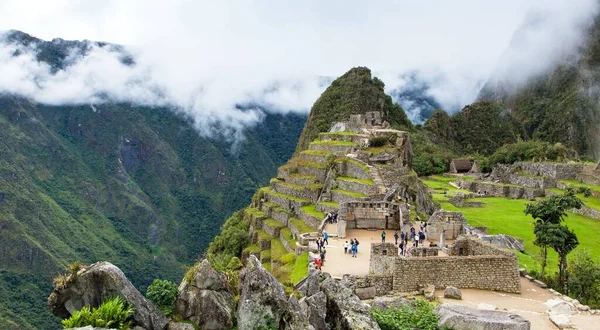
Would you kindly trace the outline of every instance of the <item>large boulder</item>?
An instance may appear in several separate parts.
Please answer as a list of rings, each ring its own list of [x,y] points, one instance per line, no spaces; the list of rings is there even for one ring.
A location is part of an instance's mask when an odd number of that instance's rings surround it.
[[[251,255],[248,258],[247,264],[240,274],[241,293],[238,305],[238,330],[247,330],[264,328],[265,329],[273,328],[278,329],[309,329],[311,328],[306,319],[302,318],[302,313],[295,313],[301,308],[289,300],[285,293],[282,285],[267,271],[262,266],[260,262],[256,257]],[[292,305],[296,310],[292,312]]]
[[[435,312],[440,318],[438,325],[441,327],[447,327],[457,329],[484,330],[529,330],[531,326],[530,322],[519,315],[506,312],[496,311],[480,310],[467,307],[444,303],[436,308]]]
[[[180,283],[178,296],[175,302],[175,310],[183,319],[191,321],[206,330],[216,329],[233,328],[233,318],[232,314],[234,307],[234,302],[233,297],[229,291],[227,277],[223,274],[216,271],[212,266],[208,260],[204,259],[195,269],[191,280],[185,279]]]
[[[456,299],[460,300],[462,299],[462,295],[461,291],[457,288],[452,286],[447,286],[444,292],[444,298],[452,299]]]
[[[321,283],[321,291],[327,296],[327,321],[332,329],[381,329],[372,317],[370,313],[370,306],[362,301],[354,294],[353,290],[340,284],[333,278],[328,278]]]
[[[543,304],[549,307],[548,314],[557,314],[565,315],[569,316],[575,314],[577,310],[574,304],[561,299],[550,299]]]
[[[319,292],[309,297],[303,297],[300,301],[300,305],[308,320],[310,324],[316,329],[327,329],[326,319],[327,303],[327,298],[324,293],[319,291]]]
[[[108,262],[98,262],[88,267],[84,267],[75,275],[70,275],[64,283],[57,286],[48,298],[48,304],[53,314],[62,318],[69,318],[74,311],[79,311],[83,306],[97,307],[109,298],[120,296],[135,309],[133,317],[136,324],[148,330],[162,330],[166,328],[168,323],[168,319],[134,287],[119,268]]]
[[[316,270],[311,270],[309,274],[303,282],[296,290],[304,296],[308,297],[313,295],[320,291],[320,287],[319,282],[320,272]]]
[[[375,309],[382,310],[397,309],[401,309],[405,307],[412,307],[409,301],[403,297],[388,297],[382,296],[384,297],[375,297],[372,303],[372,308]]]

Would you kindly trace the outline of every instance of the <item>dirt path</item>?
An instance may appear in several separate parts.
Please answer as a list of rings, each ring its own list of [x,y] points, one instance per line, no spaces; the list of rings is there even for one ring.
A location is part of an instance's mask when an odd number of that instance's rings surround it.
[[[481,304],[493,305],[500,310],[504,310],[519,314],[531,322],[531,330],[536,330],[557,329],[549,320],[548,315],[544,313],[548,308],[544,303],[550,299],[556,298],[556,296],[546,289],[541,289],[525,278],[521,278],[522,294],[515,294],[473,289],[461,289],[463,300],[443,299],[443,290],[437,290],[436,293],[440,301],[460,305],[476,308]],[[579,330],[591,330],[600,328],[600,317],[587,315],[574,315],[570,317],[572,322]]]

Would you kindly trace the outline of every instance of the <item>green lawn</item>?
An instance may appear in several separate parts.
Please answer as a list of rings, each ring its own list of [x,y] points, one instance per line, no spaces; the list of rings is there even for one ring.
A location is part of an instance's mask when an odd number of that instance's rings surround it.
[[[518,253],[521,266],[530,269],[539,269],[539,264],[535,259],[539,252],[539,248],[532,243],[534,239],[532,218],[523,213],[528,200],[514,200],[502,198],[477,198],[471,200],[485,203],[483,208],[457,208],[447,203],[442,204],[442,208],[461,211],[471,226],[487,226],[489,234],[505,234],[524,239],[526,254]],[[577,214],[569,213],[564,223],[577,234],[580,244],[578,249],[584,248],[589,250],[594,258],[600,258],[600,245],[597,244],[597,240],[600,235],[600,221],[591,219]],[[548,258],[550,272],[556,271],[557,265],[557,254],[550,250]]]
[[[590,190],[597,191],[595,192],[600,192],[600,186],[584,184],[584,183],[574,180],[560,180],[561,183],[563,183],[575,186],[576,187],[582,186],[590,188]]]
[[[339,189],[331,189],[331,192],[335,192],[347,195],[348,196],[355,198],[363,198],[368,196],[364,194],[359,192],[350,191]]]
[[[339,177],[336,178],[336,180],[358,183],[368,185],[372,185],[376,184],[372,181],[374,180],[366,179],[360,179],[356,178],[339,176]]]
[[[309,226],[303,221],[301,219],[295,218],[290,218],[289,220],[292,224],[301,234],[304,233],[314,232],[318,231],[316,229]]]
[[[304,253],[298,256],[297,255],[295,262],[293,270],[291,276],[291,280],[293,284],[296,284],[306,276],[307,276],[308,272],[308,253]]]
[[[301,209],[308,214],[313,216],[318,219],[323,219],[325,216],[326,215],[322,212],[316,210],[316,205],[314,204],[310,204],[308,205],[301,208]]]
[[[314,144],[316,145],[320,144],[324,145],[341,146],[357,146],[357,144],[353,142],[349,141],[331,140],[315,140],[310,144]]]

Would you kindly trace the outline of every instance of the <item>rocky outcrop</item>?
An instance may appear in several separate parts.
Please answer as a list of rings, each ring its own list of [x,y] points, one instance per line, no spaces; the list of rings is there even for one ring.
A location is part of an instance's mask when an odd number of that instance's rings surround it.
[[[481,310],[472,308],[444,303],[436,308],[434,312],[440,317],[438,325],[441,327],[448,327],[456,329],[474,329],[497,330],[529,330],[531,326],[530,322],[519,315],[500,311]]]
[[[461,300],[462,299],[462,295],[461,291],[457,288],[452,286],[447,286],[444,292],[444,298]]]
[[[97,307],[107,299],[117,296],[122,297],[127,303],[135,308],[133,318],[136,324],[148,330],[162,330],[166,328],[168,322],[165,316],[140,293],[130,282],[119,268],[108,262],[99,262],[82,269],[75,275],[69,276],[64,284],[56,287],[48,299],[48,304],[53,314],[63,318],[69,318],[72,312],[79,310],[84,306]]]
[[[327,298],[327,323],[334,329],[380,329],[379,326],[370,314],[370,306],[362,301],[353,293],[352,289],[342,285],[334,279],[330,277],[325,280],[321,283],[321,289]]]
[[[372,303],[372,308],[380,310],[397,309],[401,309],[405,307],[409,307],[411,306],[409,301],[403,297],[375,297]]]
[[[517,251],[522,252],[524,251],[524,244],[522,239],[518,239],[508,235],[500,234],[495,235],[484,235],[479,237],[485,241],[500,247]]]
[[[198,325],[203,329],[221,329],[233,327],[233,320],[232,313],[234,306],[233,297],[228,289],[227,277],[223,274],[218,272],[213,268],[208,260],[204,259],[196,268],[191,280],[184,279],[180,285],[178,296],[175,302],[175,310],[184,320],[188,320]]]
[[[263,268],[259,260],[254,256],[249,256],[246,268],[243,269],[240,275],[241,292],[237,310],[238,314],[238,329],[243,330],[247,330],[263,328],[290,329],[310,329],[308,322],[300,311],[301,309],[299,304],[286,296],[283,286],[267,271]]]
[[[319,291],[319,292],[311,296],[302,298],[300,301],[300,305],[304,314],[305,314],[311,326],[317,329],[327,329],[326,319],[327,303],[327,298],[324,293]]]

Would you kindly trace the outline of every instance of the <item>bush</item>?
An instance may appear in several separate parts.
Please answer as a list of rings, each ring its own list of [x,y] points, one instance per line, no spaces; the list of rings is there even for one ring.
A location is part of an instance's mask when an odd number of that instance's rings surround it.
[[[71,317],[62,321],[63,326],[65,329],[89,326],[107,328],[117,328],[121,330],[129,329],[133,327],[133,323],[131,317],[135,310],[130,306],[127,305],[121,297],[115,297],[106,301],[97,308],[91,309],[89,307],[85,306],[79,311],[74,312]]]
[[[582,304],[586,304],[595,309],[600,307],[600,266],[592,258],[588,250],[578,250],[569,261],[568,268],[569,277],[568,282],[569,295],[574,298],[578,299]]]
[[[176,284],[168,280],[155,279],[152,283],[147,289],[146,296],[162,313],[166,315],[170,315],[173,311],[173,305],[177,296],[178,292],[178,288]]]
[[[433,306],[432,304],[422,300],[414,300],[411,304],[400,309],[381,310],[373,309],[371,312],[374,318],[382,330],[406,330],[416,328],[426,330],[436,330],[440,329],[438,326],[439,318],[433,311]]]
[[[380,147],[385,146],[388,142],[388,138],[384,137],[385,136],[382,136],[378,137],[373,137],[369,139],[369,147]]]
[[[588,187],[583,186],[579,186],[577,189],[578,194],[579,193],[581,193],[585,196],[583,197],[590,197],[592,194],[591,189]]]
[[[511,164],[520,161],[562,161],[568,159],[571,152],[563,145],[561,143],[551,144],[547,142],[537,140],[521,141],[511,144],[506,144],[494,152],[489,158],[489,162],[491,167],[498,163],[503,164]]]

